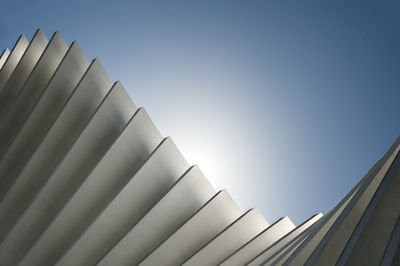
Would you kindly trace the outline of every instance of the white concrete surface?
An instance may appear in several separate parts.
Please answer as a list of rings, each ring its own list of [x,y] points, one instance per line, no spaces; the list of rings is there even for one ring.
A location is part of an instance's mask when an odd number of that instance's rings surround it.
[[[25,52],[18,63],[10,77],[3,87],[0,91],[0,121],[3,119],[12,103],[30,74],[47,45],[48,41],[44,33],[40,30],[38,30],[29,44]]]

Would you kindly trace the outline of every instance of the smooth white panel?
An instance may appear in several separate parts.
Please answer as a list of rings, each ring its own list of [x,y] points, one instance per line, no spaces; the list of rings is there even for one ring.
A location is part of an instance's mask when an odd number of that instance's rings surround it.
[[[36,64],[38,60],[42,54],[48,43],[48,41],[46,37],[42,31],[38,30],[35,34],[24,54],[15,68],[15,69],[7,82],[4,86],[0,91],[0,122],[7,112],[9,108],[12,103]]]
[[[246,265],[259,265],[269,258],[272,255],[283,247],[295,238],[305,230],[311,226],[316,222],[322,217],[322,214],[317,214],[293,230],[285,236],[263,251],[259,254],[253,260],[249,261]]]
[[[397,220],[400,216],[400,156],[399,153],[393,162],[388,172],[375,193],[352,235],[340,257],[342,263],[346,262],[349,265],[354,265],[379,264],[383,257],[385,252],[390,246],[390,240],[392,233],[395,229]],[[323,250],[320,255],[325,255]]]
[[[87,68],[89,63],[77,43],[73,43],[55,74],[49,83],[46,89],[42,94],[31,113],[16,137],[0,161],[0,199],[4,197],[9,188],[19,174],[50,128],[53,124],[68,99]],[[0,240],[4,240],[4,227],[0,225]],[[1,223],[6,222],[7,224],[8,217],[0,217]]]
[[[188,169],[188,165],[186,161],[173,143],[171,139],[167,137],[159,146],[151,156],[116,197],[71,248],[67,252],[59,262],[67,265],[71,261],[80,261],[75,265],[85,265],[92,264],[101,258],[107,251],[115,243],[135,224],[144,216],[146,212],[158,202],[176,180]]]
[[[136,113],[117,140],[108,151],[78,190],[73,196],[71,200],[58,215],[47,231],[55,231],[63,241],[64,243],[66,239],[77,239],[90,224],[126,184],[160,142],[162,137],[142,107]]]
[[[192,217],[187,221],[175,232],[166,240],[143,260],[139,265],[179,265],[189,258],[190,256],[207,243],[242,214],[240,209],[225,190],[222,190],[208,202]]]
[[[41,215],[41,225],[48,225],[68,202],[78,188],[94,168],[106,152],[121,133],[136,110],[135,106],[130,99],[121,84],[117,81],[84,130],[45,185],[33,203],[31,208],[35,205],[35,215]],[[61,224],[54,221],[47,227],[30,251],[21,264],[42,264],[53,264],[64,252],[76,238],[73,234],[74,230],[68,226],[70,222],[63,220],[59,220]],[[40,206],[47,206],[53,201],[51,210]],[[90,93],[90,89],[84,89]],[[62,228],[57,228],[58,224]]]
[[[282,237],[295,228],[295,226],[292,222],[288,217],[284,217],[263,231],[239,249],[229,257],[220,264],[223,265],[243,265],[247,262],[253,258],[258,254],[270,246]]]
[[[283,265],[286,261],[289,256],[306,240],[309,238],[312,233],[319,230],[322,219],[321,219],[311,227],[305,230],[295,238],[290,241],[285,245],[278,250],[273,254],[266,260],[264,261],[262,265]]]
[[[55,122],[48,132],[38,148],[29,162],[34,161],[33,167],[39,172],[46,170],[50,170],[46,174],[51,174],[52,170],[46,167],[50,165],[49,160],[52,160],[51,165],[55,167],[58,161],[62,159],[71,146],[79,136],[111,87],[111,83],[104,70],[98,60],[94,60],[84,77],[80,82]],[[20,259],[30,247],[47,225],[47,218],[58,208],[60,203],[53,199],[55,194],[61,196],[67,192],[65,187],[57,190],[63,183],[58,184],[53,188],[53,183],[47,183],[16,224],[6,240],[0,248],[0,261],[4,259],[10,259],[11,264]],[[52,175],[65,175],[70,176],[77,173],[80,169],[74,165],[66,165],[61,164]],[[45,174],[39,182],[37,179],[38,183],[42,183],[47,176]],[[37,191],[40,187],[35,183],[33,186]],[[28,180],[31,173],[28,170],[28,178],[23,181]],[[13,254],[13,256],[8,256],[5,254]],[[102,132],[103,135],[108,132]],[[43,160],[44,157],[49,159]],[[23,185],[18,188],[24,187]]]
[[[2,68],[10,54],[10,51],[7,47],[3,52],[1,56],[0,57],[0,72]]]
[[[314,230],[307,239],[302,242],[296,250],[294,250],[286,260],[289,262],[299,254],[305,254],[304,258],[313,252],[314,249],[326,232],[336,220],[338,216],[342,213],[345,208],[349,203],[356,193],[361,186],[356,186],[336,207],[323,217],[318,225],[318,230]]]
[[[0,71],[0,93],[7,82],[24,53],[29,44],[29,43],[24,35],[21,35],[17,41],[10,54],[7,58],[2,67]]]
[[[257,209],[252,209],[239,218],[228,227],[189,259],[182,265],[216,265],[220,263],[237,249],[269,226],[267,222]]]
[[[332,225],[344,211],[363,184],[367,181],[369,176],[374,170],[379,168],[379,163],[383,161],[379,161],[364,177],[340,202],[319,221],[318,230],[314,230],[307,239],[304,240],[297,249],[293,251],[287,260],[289,262],[293,259],[299,254],[302,254],[299,256],[304,256],[305,259],[307,259],[321,240],[325,235]]]
[[[313,237],[301,251],[295,252],[291,258],[289,258],[291,265],[304,264],[311,256],[315,256],[322,248],[329,244],[329,250],[334,253],[335,259],[330,260],[336,262],[340,254],[351,235],[360,218],[377,188],[390,166],[394,159],[394,155],[399,152],[400,146],[394,146],[395,149],[390,149],[383,159],[374,166],[359,184],[360,186],[344,204],[339,204],[341,210],[331,218],[324,228],[318,231],[315,237]]]
[[[1,122],[0,125],[0,159],[24,123],[35,105],[42,92],[46,87],[47,84],[59,65],[68,48],[61,36],[58,32],[56,32],[49,43],[35,67],[23,87],[20,91],[14,102],[10,107],[7,114]]]
[[[101,261],[98,265],[134,265],[138,263],[172,233],[178,229],[180,225],[192,215],[214,195],[215,191],[208,181],[197,166],[192,166],[184,175],[160,201],[113,247],[109,252]],[[71,261],[72,264],[77,265],[75,261]]]
[[[135,114],[121,135],[107,152],[99,163],[55,220],[47,231],[53,231],[59,235],[65,243],[65,239],[75,239],[79,237],[90,224],[118,193],[126,184],[160,142],[163,139],[142,107]],[[76,265],[76,261],[72,264]]]

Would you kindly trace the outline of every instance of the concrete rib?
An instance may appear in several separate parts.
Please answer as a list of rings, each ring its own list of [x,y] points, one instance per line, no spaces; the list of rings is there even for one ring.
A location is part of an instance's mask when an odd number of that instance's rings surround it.
[[[295,226],[292,222],[288,217],[284,217],[272,225],[261,232],[256,236],[244,245],[237,250],[230,256],[219,265],[242,265],[247,262],[253,258],[258,254],[264,250],[295,228]]]
[[[4,86],[0,91],[0,121],[4,118],[9,108],[22,88],[25,82],[35,66],[42,54],[48,43],[47,39],[43,32],[39,29],[35,34],[33,38],[29,44],[24,54],[21,58],[7,82]]]
[[[132,118],[127,126],[119,137],[92,172],[69,201],[50,226],[48,230],[55,234],[59,235],[60,241],[64,242],[69,239],[69,245],[78,238],[121,190],[147,158],[161,140],[161,136],[152,123],[143,109],[139,109]],[[74,257],[77,261],[80,257]],[[75,262],[72,264],[77,265]]]
[[[4,50],[0,57],[0,72],[5,63],[7,59],[10,54],[10,50],[8,48],[4,49]]]
[[[36,213],[39,213],[41,217],[41,224],[46,226],[43,232],[20,264],[52,264],[56,261],[75,239],[74,232],[67,233],[69,223],[65,221],[60,224],[56,222],[55,218],[70,200],[75,192],[101,159],[122,132],[131,117],[136,110],[135,106],[131,101],[121,84],[117,82],[106,96],[78,138],[75,142],[36,198],[33,204],[36,204]],[[64,226],[63,230],[57,231],[57,225]],[[42,205],[46,206],[51,204],[51,208],[43,209]]]
[[[296,265],[299,263],[305,263],[310,257],[317,247],[326,236],[326,235],[340,220],[356,201],[360,197],[361,193],[376,173],[380,171],[384,164],[385,160],[394,150],[395,146],[392,146],[390,150],[385,154],[384,158],[378,161],[356,185],[341,201],[330,213],[326,215],[320,230],[313,232],[311,236],[307,240],[303,242],[300,246],[287,260],[288,265],[295,260],[295,262],[291,265]]]
[[[388,172],[381,183],[359,222],[339,260],[338,265],[344,264],[351,265],[360,265],[369,263],[374,264],[379,264],[385,254],[385,249],[388,245],[393,231],[396,226],[397,219],[400,215],[400,154],[397,154],[396,158],[393,162]]]
[[[25,36],[21,35],[18,39],[12,50],[10,54],[5,61],[0,71],[0,93],[10,77],[14,70],[24,53],[29,44],[29,43]]]
[[[76,88],[60,114],[41,142],[31,161],[36,159],[43,162],[42,166],[34,164],[39,172],[47,165],[42,156],[48,157],[49,155],[54,157],[55,162],[52,166],[56,167],[59,161],[63,160],[64,156],[71,146],[79,136],[111,87],[111,83],[100,63],[95,59],[91,65],[83,78]],[[51,200],[51,196],[55,193],[50,189],[45,190],[46,185],[31,203],[29,207],[24,213],[8,236],[7,241],[3,243],[0,249],[0,261],[4,256],[11,260],[19,260],[31,246],[47,225],[41,221],[49,216],[54,209],[58,207],[57,202]],[[78,170],[74,168],[64,170],[62,167],[58,167],[53,174],[51,169],[46,168],[52,176],[67,172],[75,173]],[[42,184],[48,176],[44,176],[40,183]],[[43,215],[40,210],[44,210],[49,215]],[[6,256],[10,251],[14,256]],[[47,187],[52,186],[47,183]],[[36,188],[40,188],[39,183]]]
[[[187,163],[170,138],[166,138],[122,190],[102,212],[90,226],[64,255],[58,264],[68,263],[71,259],[82,258],[84,261],[76,263],[85,265],[92,264],[99,260],[115,242],[119,240],[129,229],[141,219],[145,213],[159,201],[162,196],[171,186],[189,167]]]
[[[251,209],[240,217],[209,242],[186,261],[183,265],[217,265],[230,255],[241,246],[269,226],[268,223],[257,209]]]
[[[197,212],[190,218],[178,229],[142,260],[138,265],[176,265],[181,264],[191,256],[195,252],[207,243],[242,214],[240,209],[225,190],[218,193],[211,199]]]
[[[18,94],[1,123],[0,124],[0,158],[1,158],[19,131],[23,124],[25,122],[47,84],[59,65],[68,48],[61,36],[57,31],[51,39],[38,62],[23,87]]]
[[[73,43],[59,67],[53,76],[47,87],[42,93],[31,113],[21,129],[0,161],[0,199],[3,199],[8,190],[17,177],[21,172],[31,156],[33,154],[64,107],[74,89],[89,66],[89,62],[83,54],[77,43]],[[0,235],[0,240],[3,240],[4,235]]]
[[[117,243],[99,263],[98,265],[133,265],[139,262],[158,245],[170,235],[178,229],[180,225],[190,217],[214,195],[215,191],[208,181],[197,166],[193,166],[187,171],[155,206]]]
[[[353,198],[333,224],[322,240],[318,242],[318,246],[313,251],[311,255],[307,260],[307,264],[312,264],[315,259],[320,256],[320,252],[328,247],[330,255],[329,256],[336,263],[341,253],[345,247],[361,217],[369,203],[377,188],[386,174],[396,155],[400,149],[400,145],[396,146],[394,151],[385,155],[385,159],[381,161],[381,167],[377,167],[375,171],[372,172],[370,177],[366,180]],[[298,256],[293,261],[293,265],[295,265],[304,257]],[[323,257],[319,258],[323,261]]]
[[[279,250],[291,241],[316,222],[322,217],[322,214],[318,214],[313,216],[301,225],[297,227],[290,232],[272,245],[260,253],[254,258],[250,261],[245,264],[247,265],[259,265],[265,261],[267,259],[273,254]]]
[[[286,261],[289,256],[307,239],[308,239],[313,231],[315,231],[319,230],[321,222],[324,218],[325,217],[323,217],[316,222],[315,222],[313,226],[309,227],[296,237],[287,243],[273,254],[266,260],[261,264],[264,265],[283,265]]]

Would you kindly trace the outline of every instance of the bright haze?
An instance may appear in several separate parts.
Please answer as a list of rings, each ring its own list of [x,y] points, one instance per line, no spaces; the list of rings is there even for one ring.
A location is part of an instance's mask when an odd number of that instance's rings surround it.
[[[340,200],[386,151],[400,132],[400,6],[394,2],[343,1],[234,1],[9,1],[0,3],[0,48],[11,48],[21,32],[30,39],[37,28],[42,28],[49,38],[57,29],[69,44],[76,39],[90,59],[98,57],[113,80],[121,80],[138,106],[144,106],[163,135],[170,135],[189,163],[198,165],[217,189],[226,188],[243,210],[253,207],[258,208],[270,223],[283,216],[289,216],[297,225],[317,212],[327,213]]]

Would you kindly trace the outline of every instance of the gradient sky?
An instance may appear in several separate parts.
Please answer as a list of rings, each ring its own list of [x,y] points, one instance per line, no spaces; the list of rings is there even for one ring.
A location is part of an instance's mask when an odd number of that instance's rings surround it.
[[[326,213],[340,200],[386,151],[400,132],[400,5],[393,1],[379,1],[379,5],[368,1],[208,1],[29,1],[2,1],[0,9],[0,49],[11,48],[21,32],[30,39],[37,28],[42,28],[49,38],[58,29],[68,44],[76,39],[90,60],[97,56],[113,80],[121,80],[138,106],[144,106],[163,135],[170,136],[190,163],[198,165],[217,189],[227,188],[242,209],[257,207],[270,223],[283,216],[288,216],[297,224],[318,212]]]

